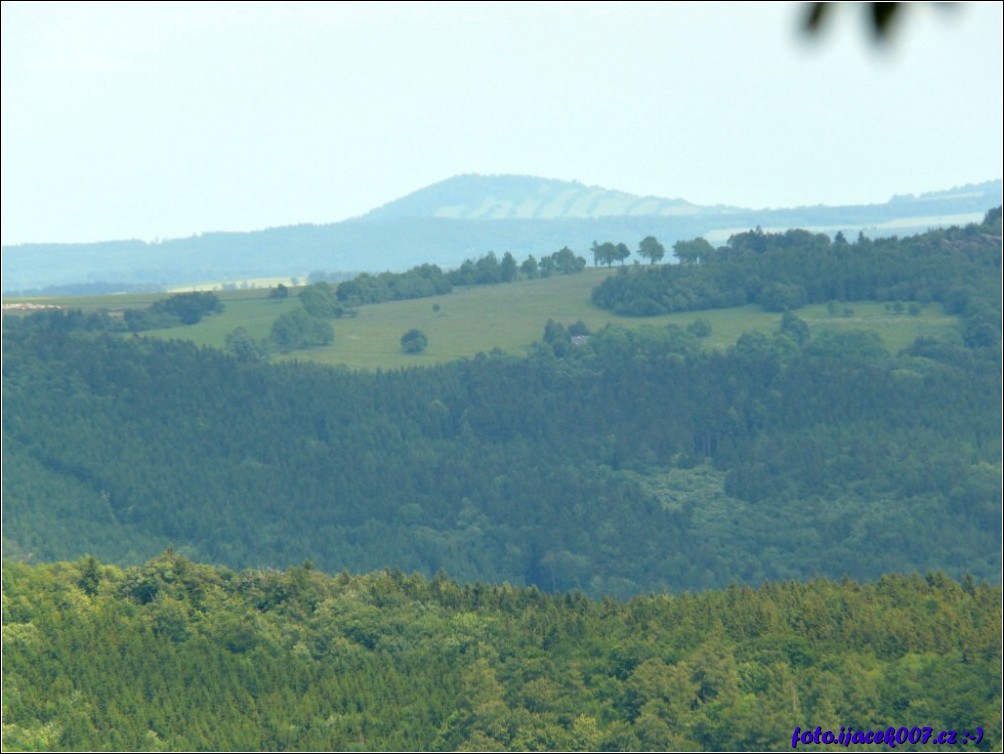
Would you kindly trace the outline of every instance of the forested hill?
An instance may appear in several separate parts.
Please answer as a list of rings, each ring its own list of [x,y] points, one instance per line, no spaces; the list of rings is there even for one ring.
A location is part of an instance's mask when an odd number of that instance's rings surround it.
[[[848,736],[847,751],[876,751],[876,743],[863,743],[867,731],[894,737],[877,748],[899,751],[1000,751],[1001,588],[940,575],[884,577],[874,582],[786,582],[701,593],[596,602],[577,594],[547,596],[535,588],[469,585],[386,570],[366,576],[324,576],[306,564],[284,571],[234,571],[195,564],[167,552],[145,565],[124,570],[88,559],[45,566],[4,566],[3,751],[85,750],[346,751],[484,751],[791,750],[795,731]],[[800,737],[796,750],[832,750],[835,744],[803,744]],[[955,744],[936,743],[944,731],[955,731]]]
[[[944,340],[921,338],[901,354],[888,354],[875,333],[811,329],[791,311],[779,316],[774,334],[746,334],[726,352],[703,350],[697,334],[674,326],[630,331],[611,326],[572,343],[573,323],[542,323],[544,338],[530,359],[485,356],[432,368],[383,373],[355,373],[299,363],[242,363],[218,351],[183,343],[88,332],[85,319],[56,311],[4,320],[3,531],[6,554],[31,559],[66,559],[90,552],[116,562],[136,562],[172,545],[189,556],[239,567],[286,566],[309,558],[328,571],[392,567],[431,574],[442,568],[456,578],[623,595],[662,588],[694,589],[818,575],[873,578],[890,571],[943,570],[998,581],[1001,569],[1000,288],[982,281],[1000,277],[1000,243],[974,225],[986,249],[949,245],[961,260],[986,256],[985,264],[963,265],[961,331]],[[899,281],[911,291],[910,270],[925,276],[930,255],[945,260],[942,245],[920,246]]]
[[[844,300],[858,300],[940,302],[957,313],[974,316],[978,307],[999,330],[1001,269],[1001,207],[987,211],[982,223],[936,230],[900,239],[895,237],[872,240],[861,235],[851,243],[840,233],[835,238],[799,229],[773,233],[757,229],[732,235],[724,246],[716,248],[702,238],[677,242],[673,248],[680,265],[644,266],[608,279],[591,295],[595,305],[629,315],[648,316],[673,312],[718,308],[757,303],[768,311],[793,311],[807,304]]]

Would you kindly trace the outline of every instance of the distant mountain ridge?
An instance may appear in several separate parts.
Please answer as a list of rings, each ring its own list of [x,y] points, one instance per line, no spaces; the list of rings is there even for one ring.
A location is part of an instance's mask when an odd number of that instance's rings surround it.
[[[450,219],[483,220],[597,218],[619,216],[665,216],[695,214],[703,209],[682,199],[668,199],[653,197],[641,197],[620,191],[586,186],[582,183],[513,175],[482,176],[475,174],[466,174],[441,181],[375,209],[359,218],[366,221],[426,217]]]
[[[587,258],[592,241],[624,242],[633,249],[644,236],[653,235],[668,248],[678,240],[702,236],[717,245],[733,234],[761,225],[766,231],[799,228],[828,234],[907,235],[934,227],[979,222],[987,210],[1002,204],[1001,179],[926,194],[897,196],[883,204],[759,210],[719,205],[708,208],[679,199],[642,197],[574,182],[513,175],[463,175],[441,181],[352,219],[333,224],[288,226],[249,232],[214,232],[151,243],[136,240],[78,244],[25,244],[3,247],[2,287],[5,294],[42,291],[59,285],[66,294],[69,288],[103,284],[107,291],[137,286],[220,285],[258,278],[306,276],[313,271],[354,273],[402,270],[427,262],[449,268],[490,251],[510,251],[519,258],[549,254],[566,246]]]

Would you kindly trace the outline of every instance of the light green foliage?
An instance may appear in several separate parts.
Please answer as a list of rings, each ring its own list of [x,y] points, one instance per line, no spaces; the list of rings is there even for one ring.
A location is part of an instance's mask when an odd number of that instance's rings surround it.
[[[1000,587],[953,581],[940,574],[883,577],[876,582],[782,582],[675,596],[667,594],[597,602],[575,594],[546,595],[533,588],[458,584],[440,575],[431,580],[395,571],[328,577],[305,564],[286,571],[235,571],[196,564],[169,551],[138,567],[123,569],[86,560],[42,566],[4,566],[3,749],[7,750],[621,750],[780,750],[789,746],[794,727],[839,729],[850,715],[859,727],[899,726],[905,714],[939,730],[981,724],[985,735],[981,745],[940,746],[944,751],[993,751],[1000,748]]]

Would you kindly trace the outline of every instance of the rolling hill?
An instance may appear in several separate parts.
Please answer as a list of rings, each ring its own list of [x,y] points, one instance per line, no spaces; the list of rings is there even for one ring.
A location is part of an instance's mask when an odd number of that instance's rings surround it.
[[[801,227],[815,232],[876,235],[906,234],[933,227],[978,221],[986,210],[1002,203],[1002,180],[918,196],[901,196],[879,205],[758,210],[718,206],[703,207],[678,199],[643,197],[567,182],[530,177],[465,175],[447,179],[356,218],[333,224],[288,226],[251,232],[213,232],[152,243],[132,239],[88,244],[25,244],[3,247],[2,288],[6,295],[55,287],[109,292],[138,287],[230,282],[275,276],[305,276],[312,271],[347,272],[402,270],[424,262],[455,268],[464,260],[491,251],[510,251],[517,256],[548,254],[565,246],[585,255],[593,241],[615,240],[634,246],[643,236],[654,235],[668,247],[678,240],[703,236],[718,244],[730,235],[759,225],[766,229]]]
[[[374,210],[359,218],[368,221],[425,217],[470,220],[541,220],[601,218],[632,216],[680,216],[699,213],[702,209],[681,199],[670,200],[653,197],[639,197],[628,193],[587,186],[580,183],[513,175],[488,176],[462,175],[437,183]]]

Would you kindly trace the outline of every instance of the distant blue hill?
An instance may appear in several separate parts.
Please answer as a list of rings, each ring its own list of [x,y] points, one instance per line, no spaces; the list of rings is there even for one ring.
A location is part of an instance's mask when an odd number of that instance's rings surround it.
[[[905,235],[933,227],[979,221],[987,210],[1002,204],[1002,181],[998,180],[920,195],[897,196],[885,204],[758,210],[724,206],[704,207],[678,199],[643,197],[571,182],[523,176],[463,175],[439,182],[353,219],[335,224],[289,226],[242,233],[216,232],[152,243],[134,240],[79,244],[25,244],[2,247],[2,287],[5,294],[53,287],[82,286],[103,290],[247,280],[266,277],[305,276],[313,271],[346,272],[401,270],[427,262],[450,268],[489,251],[511,251],[518,259],[552,252],[566,246],[586,257],[593,241],[622,241],[634,249],[644,236],[655,235],[667,248],[677,240],[702,236],[719,245],[733,233],[759,226],[771,231],[797,227],[830,234]]]
[[[640,197],[623,192],[586,186],[581,183],[512,175],[484,176],[463,174],[432,185],[369,212],[360,219],[370,221],[423,217],[430,218],[473,220],[551,220],[646,216],[680,216],[709,211],[680,199],[671,200],[652,197]]]

